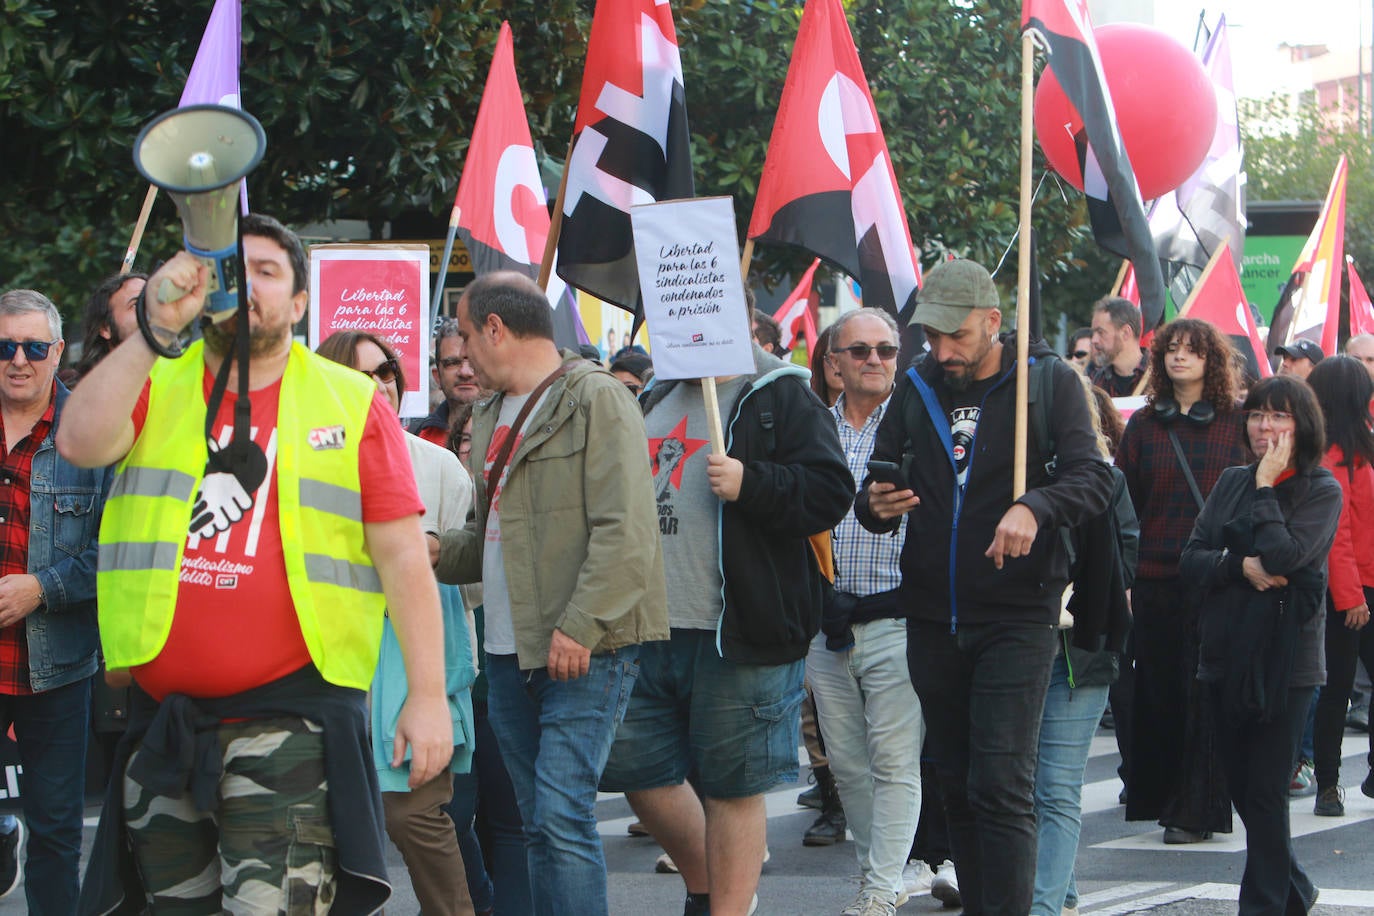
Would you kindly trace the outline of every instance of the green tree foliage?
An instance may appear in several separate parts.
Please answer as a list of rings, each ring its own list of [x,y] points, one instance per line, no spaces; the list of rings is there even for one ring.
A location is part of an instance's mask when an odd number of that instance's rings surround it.
[[[1240,113],[1247,175],[1247,198],[1251,201],[1324,201],[1340,155],[1347,156],[1348,170],[1345,233],[1345,251],[1357,260],[1361,272],[1374,268],[1374,155],[1371,151],[1371,138],[1337,111],[1321,111],[1314,103],[1300,104],[1278,96],[1264,101],[1242,100]]]
[[[268,131],[268,155],[248,180],[252,207],[294,224],[346,218],[366,220],[378,236],[383,222],[417,209],[442,217],[450,206],[501,19],[512,21],[517,65],[536,143],[561,158],[571,131],[594,0],[455,0],[394,4],[357,0],[253,0],[244,4],[242,101]],[[131,146],[140,126],[177,103],[213,0],[0,0],[0,238],[0,287],[31,285],[49,292],[71,314],[99,278],[117,268],[146,190],[131,163]],[[846,8],[886,134],[915,240],[927,267],[947,251],[995,264],[1015,234],[1018,187],[1019,7],[1017,0],[852,0]],[[748,221],[803,4],[800,0],[689,0],[674,4],[686,81],[699,194],[734,194],[741,227]],[[1060,194],[1050,181],[1036,206],[1042,273],[1064,282],[1084,269],[1081,196]],[[143,267],[175,250],[180,227],[164,194],[155,209],[138,263]],[[761,245],[755,262],[765,277],[776,278],[804,263],[799,253]],[[1068,285],[1051,282],[1045,290],[1049,311],[1082,297]],[[1110,284],[1110,265],[1090,281],[1096,297]],[[998,278],[1014,287],[1015,252]]]

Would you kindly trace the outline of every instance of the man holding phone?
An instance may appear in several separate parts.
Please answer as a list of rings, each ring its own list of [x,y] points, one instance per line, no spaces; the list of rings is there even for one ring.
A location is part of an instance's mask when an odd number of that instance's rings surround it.
[[[937,763],[964,905],[971,912],[1029,912],[1037,857],[1032,797],[1040,718],[1055,651],[1054,629],[1068,575],[1068,554],[1057,528],[1081,523],[1105,511],[1111,487],[1110,471],[1098,456],[1086,399],[1077,375],[1038,340],[1031,343],[1032,361],[1043,361],[1049,384],[1032,386],[1030,430],[1044,410],[1054,454],[1043,454],[1034,440],[1029,447],[1026,494],[1012,500],[1016,375],[1014,335],[1000,336],[999,294],[987,270],[971,260],[941,262],[926,275],[913,320],[923,325],[931,349],[900,377],[877,431],[873,457],[909,467],[909,489],[869,480],[854,506],[859,521],[872,532],[896,532],[907,514],[898,602],[908,619],[907,662],[931,739],[941,751]]]
[[[852,912],[892,915],[905,899],[903,872],[916,829],[920,806],[920,755],[925,731],[920,706],[907,670],[905,613],[898,602],[900,538],[866,531],[851,512],[834,528],[835,594],[826,604],[821,633],[813,640],[807,658],[807,678],[812,687],[832,773],[853,834],[862,880]],[[876,308],[862,308],[843,314],[832,327],[832,345],[826,358],[843,379],[843,391],[831,411],[853,477],[862,480],[878,433],[892,394],[899,340],[898,327],[890,315]],[[900,465],[887,463],[891,481],[901,477]]]

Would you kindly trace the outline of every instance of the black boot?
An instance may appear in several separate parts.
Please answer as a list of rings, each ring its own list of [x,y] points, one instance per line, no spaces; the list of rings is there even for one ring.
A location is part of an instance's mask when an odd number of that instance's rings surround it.
[[[835,844],[844,840],[847,826],[839,795],[832,775],[828,767],[818,767],[813,770],[822,799],[821,814],[803,836],[803,845],[808,846],[826,846]]]

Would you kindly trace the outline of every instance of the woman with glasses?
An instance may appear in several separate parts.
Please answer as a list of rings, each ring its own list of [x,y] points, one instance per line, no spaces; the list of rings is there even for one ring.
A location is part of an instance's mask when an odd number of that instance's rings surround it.
[[[1199,624],[1200,645],[1197,675],[1219,712],[1212,725],[1232,800],[1246,828],[1247,857],[1239,894],[1239,913],[1245,916],[1304,914],[1312,908],[1318,892],[1294,856],[1289,825],[1289,785],[1314,690],[1325,681],[1323,646],[1327,558],[1335,537],[1342,504],[1341,488],[1321,462],[1325,451],[1324,419],[1308,384],[1290,375],[1261,380],[1249,393],[1244,404],[1245,442],[1258,461],[1225,471],[1207,499],[1179,563],[1182,578],[1204,593]]]
[[[1374,628],[1369,627],[1370,604],[1374,602],[1374,443],[1369,405],[1374,395],[1374,385],[1360,360],[1342,354],[1322,360],[1307,378],[1325,418],[1328,446],[1323,462],[1342,488],[1344,499],[1337,535],[1328,560],[1329,581],[1324,639],[1327,679],[1317,702],[1314,735],[1314,765],[1317,793],[1313,812],[1319,816],[1337,817],[1345,815],[1340,778],[1342,746],[1347,711],[1358,659],[1363,659],[1367,668],[1374,668]],[[1362,786],[1365,795],[1374,795],[1374,774]]]
[[[439,587],[444,615],[446,678],[455,744],[450,768],[414,791],[408,785],[408,767],[392,768],[392,736],[406,693],[406,680],[398,643],[389,616],[385,621],[380,658],[370,693],[374,760],[382,793],[386,831],[402,854],[421,908],[425,913],[462,915],[475,913],[455,827],[445,808],[453,797],[453,772],[467,772],[472,764],[474,728],[470,692],[476,676],[473,633],[456,586]],[[423,522],[431,535],[464,525],[474,490],[471,479],[452,451],[409,434],[405,434],[419,493],[426,510]],[[405,377],[395,352],[385,340],[369,333],[348,331],[332,334],[318,346],[317,354],[369,375],[394,411],[400,411],[400,392],[405,390]]]

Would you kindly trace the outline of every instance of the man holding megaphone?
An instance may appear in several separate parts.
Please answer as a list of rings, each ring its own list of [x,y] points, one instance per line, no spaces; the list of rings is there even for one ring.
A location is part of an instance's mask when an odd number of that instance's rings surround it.
[[[158,359],[204,311],[211,274],[203,260],[181,251],[150,278],[141,308],[147,330],[126,340],[91,372],[70,399],[56,445],[77,466],[118,465],[100,536],[99,615],[106,665],[131,670],[136,686],[129,731],[109,793],[82,896],[81,912],[107,912],[130,893],[192,912],[296,910],[305,900],[337,912],[373,912],[389,895],[381,849],[381,808],[365,728],[364,698],[378,654],[383,608],[388,608],[405,656],[410,694],[396,727],[396,766],[409,759],[412,787],[427,783],[447,765],[453,744],[446,696],[440,607],[419,518],[421,508],[401,430],[370,378],[311,354],[290,336],[306,307],[306,260],[298,238],[274,219],[252,214],[240,220],[247,305],[229,320],[213,324],[177,359]],[[236,334],[247,321],[245,362],[234,359]]]

